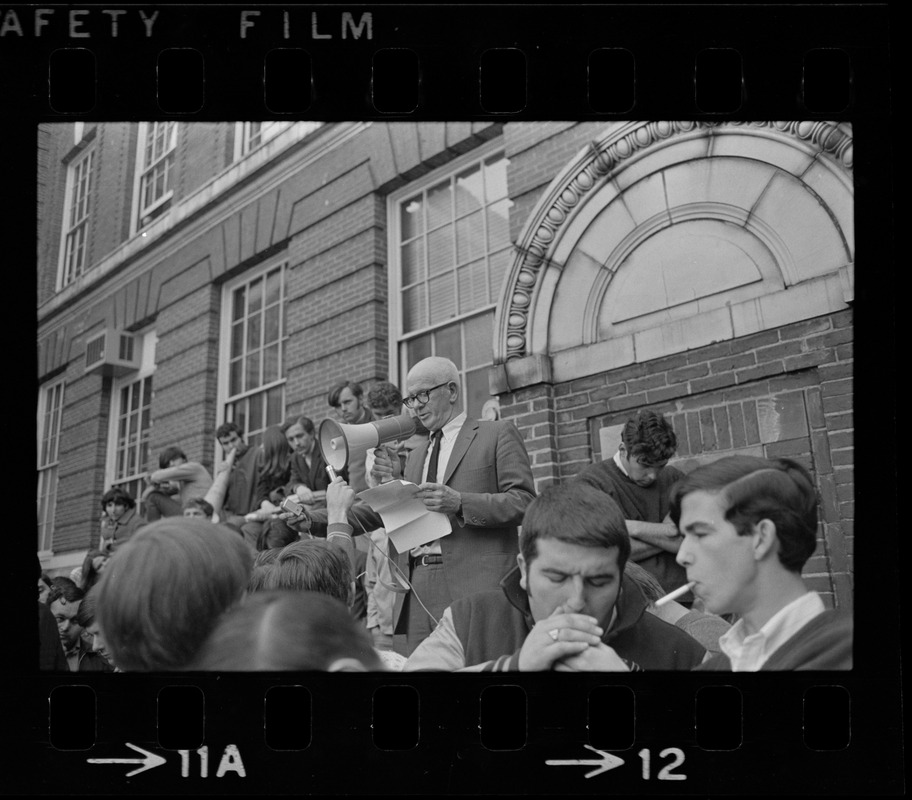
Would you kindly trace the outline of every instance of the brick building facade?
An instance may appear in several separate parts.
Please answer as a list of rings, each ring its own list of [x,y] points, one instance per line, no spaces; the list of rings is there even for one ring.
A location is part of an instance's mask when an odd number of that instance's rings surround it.
[[[734,452],[794,456],[813,470],[821,493],[820,545],[805,574],[830,603],[851,603],[854,501],[852,430],[853,189],[850,126],[824,123],[372,123],[96,123],[42,126],[39,133],[39,553],[49,570],[67,571],[96,540],[100,494],[114,482],[136,489],[164,446],[176,443],[211,469],[219,457],[213,431],[225,419],[239,419],[255,441],[265,427],[302,412],[318,421],[327,415],[326,392],[338,379],[402,381],[410,365],[429,353],[446,354],[459,364],[471,415],[493,396],[523,433],[539,487],[568,478],[590,461],[612,455],[618,428],[632,411],[648,405],[669,414],[679,436],[679,466]],[[87,363],[86,345],[108,330],[132,342],[134,357],[127,365]]]

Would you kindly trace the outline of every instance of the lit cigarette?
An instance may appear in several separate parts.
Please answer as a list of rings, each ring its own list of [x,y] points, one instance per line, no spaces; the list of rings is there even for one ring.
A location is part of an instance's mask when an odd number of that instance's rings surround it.
[[[685,594],[692,589],[696,582],[691,581],[667,594],[659,599],[654,603],[655,607],[659,607],[671,601],[675,600],[679,597]]]

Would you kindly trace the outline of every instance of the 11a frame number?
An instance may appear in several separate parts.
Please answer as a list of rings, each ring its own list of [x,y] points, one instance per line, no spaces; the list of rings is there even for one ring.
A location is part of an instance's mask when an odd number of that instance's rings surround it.
[[[658,759],[669,759],[668,763],[663,765],[656,776],[658,780],[687,780],[687,775],[675,771],[684,764],[685,757],[684,752],[678,748],[665,748],[659,754]],[[651,776],[651,753],[649,749],[645,748],[638,752],[642,765],[642,780],[649,780]]]

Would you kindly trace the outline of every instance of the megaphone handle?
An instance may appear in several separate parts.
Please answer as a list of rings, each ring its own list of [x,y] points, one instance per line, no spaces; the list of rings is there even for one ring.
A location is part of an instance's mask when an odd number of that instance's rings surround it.
[[[386,475],[381,478],[380,483],[383,484],[390,482],[394,479],[391,473],[390,475]],[[390,452],[389,448],[382,444],[383,449],[388,457],[392,458],[392,454]]]

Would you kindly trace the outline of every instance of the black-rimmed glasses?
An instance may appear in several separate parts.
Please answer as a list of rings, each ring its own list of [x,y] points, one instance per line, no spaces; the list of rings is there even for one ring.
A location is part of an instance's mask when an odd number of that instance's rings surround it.
[[[437,389],[447,385],[451,382],[447,381],[425,390],[417,392],[416,394],[405,397],[402,402],[407,408],[413,408],[418,404],[423,405],[428,404],[430,397],[430,393]]]

